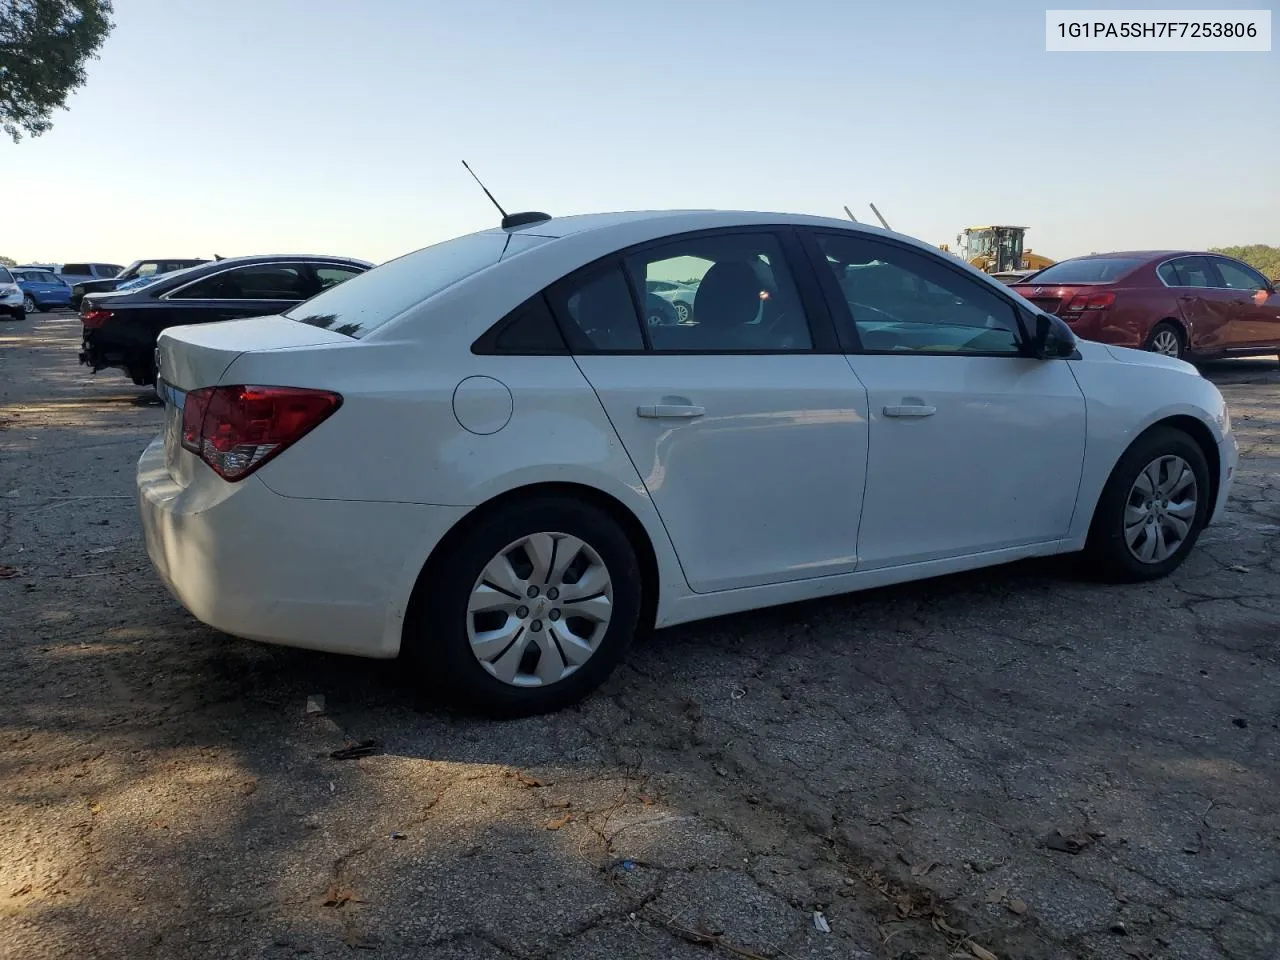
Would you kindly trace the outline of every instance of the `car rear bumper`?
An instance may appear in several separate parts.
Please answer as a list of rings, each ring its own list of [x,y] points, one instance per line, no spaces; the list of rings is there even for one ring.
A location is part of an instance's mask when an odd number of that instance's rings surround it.
[[[231,635],[269,643],[384,659],[398,655],[406,606],[416,578],[431,549],[467,510],[424,505],[304,499],[279,496],[254,476],[233,485],[217,479],[202,463],[195,468],[208,474],[183,488],[166,468],[163,438],[156,438],[141,455],[137,476],[139,507],[148,553],[161,579],[180,603],[202,622]]]

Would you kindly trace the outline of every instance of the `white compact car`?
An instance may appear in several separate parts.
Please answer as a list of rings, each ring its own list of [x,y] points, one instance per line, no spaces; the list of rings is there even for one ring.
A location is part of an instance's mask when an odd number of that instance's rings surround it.
[[[608,676],[638,630],[1044,555],[1084,551],[1100,576],[1131,582],[1166,575],[1184,560],[1202,528],[1224,510],[1238,453],[1221,393],[1186,362],[1076,339],[1067,325],[971,267],[924,244],[874,227],[808,216],[708,211],[504,217],[504,226],[427,247],[353,278],[278,316],[169,328],[159,337],[159,391],[167,403],[167,427],[140,458],[137,483],[148,551],[162,579],[195,617],[225,632],[255,640],[372,657],[405,656],[420,679],[461,705],[506,715],[552,710],[582,697]],[[641,297],[652,281],[689,283],[696,324],[645,324]]]

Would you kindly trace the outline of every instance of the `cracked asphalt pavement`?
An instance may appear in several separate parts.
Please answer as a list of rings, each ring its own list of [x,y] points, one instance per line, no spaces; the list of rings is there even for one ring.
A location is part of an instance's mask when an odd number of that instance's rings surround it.
[[[79,327],[73,316],[52,314],[0,328],[0,957],[305,957],[584,958],[1063,958],[1276,960],[1280,951],[1280,366],[1273,360],[1217,364],[1205,370],[1227,394],[1244,451],[1230,510],[1173,577],[1150,585],[1114,587],[1088,582],[1062,562],[1028,563],[676,628],[640,642],[605,688],[575,710],[502,724],[456,717],[416,698],[396,665],[268,647],[223,636],[195,622],[166,593],[145,559],[132,494],[134,462],[162,416],[144,392],[109,371],[94,377],[76,363]],[[375,739],[372,754],[334,760],[332,752]],[[323,695],[324,712],[307,715],[305,702]]]

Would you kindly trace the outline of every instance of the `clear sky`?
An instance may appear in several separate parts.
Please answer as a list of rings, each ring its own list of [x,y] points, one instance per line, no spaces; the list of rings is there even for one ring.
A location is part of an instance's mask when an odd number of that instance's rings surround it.
[[[962,226],[996,222],[1029,225],[1028,246],[1055,258],[1108,249],[1280,242],[1280,54],[1052,54],[1044,52],[1044,3],[780,0],[470,0],[115,0],[117,26],[49,134],[14,145],[0,137],[0,253],[28,262],[315,251],[384,260],[437,240],[494,224],[497,216],[458,162],[465,157],[508,210],[538,209],[557,214],[640,208],[708,207],[798,211],[841,216],[844,203],[869,222],[873,201],[895,229],[936,243],[953,241]],[[1080,7],[1162,5],[1091,1]]]

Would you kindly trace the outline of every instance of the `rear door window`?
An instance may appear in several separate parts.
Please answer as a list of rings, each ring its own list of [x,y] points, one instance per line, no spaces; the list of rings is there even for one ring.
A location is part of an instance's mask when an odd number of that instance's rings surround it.
[[[301,265],[269,264],[255,264],[225,271],[195,282],[172,293],[172,300],[253,300],[302,301],[313,291]]]
[[[89,276],[93,275],[89,264],[81,263],[69,263],[62,266],[61,273],[68,275]]]
[[[1189,256],[1175,259],[1164,264],[1157,271],[1162,280],[1170,286],[1182,287],[1205,288],[1216,286],[1217,282],[1213,267],[1208,258],[1199,256]]]

